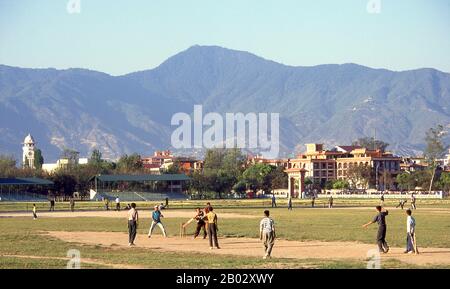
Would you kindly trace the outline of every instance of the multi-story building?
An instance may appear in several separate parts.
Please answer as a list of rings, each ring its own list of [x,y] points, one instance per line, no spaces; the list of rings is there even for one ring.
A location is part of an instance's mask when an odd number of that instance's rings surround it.
[[[142,163],[143,161],[144,168],[149,168],[160,167],[164,164],[166,160],[170,160],[174,158],[170,150],[167,150],[163,151],[155,151],[153,156],[142,158]]]
[[[287,168],[288,163],[288,159],[267,159],[257,155],[258,156],[250,156],[250,154],[247,158],[246,166],[250,166],[251,165],[260,163],[274,166],[276,167],[280,167]]]
[[[191,173],[194,171],[203,169],[203,161],[198,160],[194,158],[188,157],[178,157],[173,155],[169,149],[165,151],[155,151],[153,156],[142,158],[143,166],[147,170],[152,173],[158,174],[165,170],[169,169],[173,164],[177,163],[183,173]]]
[[[298,155],[296,159],[290,159],[288,165],[288,169],[302,169],[306,170],[305,177],[310,178],[313,182],[322,186],[328,181],[339,179],[346,180],[348,177],[348,172],[351,167],[363,165],[371,167],[375,176],[378,176],[387,172],[394,178],[400,171],[400,166],[401,158],[395,156],[390,153],[386,153],[379,150],[370,150],[357,146],[337,146],[331,150],[325,150],[322,144],[306,144],[306,152]]]
[[[180,169],[183,173],[190,174],[194,172],[194,171],[198,171],[203,169],[203,161],[195,159],[196,158],[186,157],[173,157],[175,158],[165,160],[164,164],[161,167],[161,169],[166,170],[176,163],[177,163]]]
[[[336,159],[346,153],[338,151],[327,151],[323,149],[323,144],[306,144],[306,152],[298,155],[296,159],[290,159],[288,168],[295,168],[302,169],[306,170],[305,177],[311,179],[314,183],[325,184],[327,181],[336,179]]]
[[[424,158],[410,157],[403,157],[400,165],[401,169],[401,171],[405,171],[410,172],[418,171],[426,169],[428,165],[425,160]]]

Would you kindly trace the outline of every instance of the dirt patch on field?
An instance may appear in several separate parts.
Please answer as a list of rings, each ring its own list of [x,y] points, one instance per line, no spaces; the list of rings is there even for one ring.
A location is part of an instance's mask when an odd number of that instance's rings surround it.
[[[121,211],[79,211],[71,212],[65,211],[43,212],[37,212],[38,218],[52,218],[85,217],[94,217],[117,218],[127,218],[127,211],[123,210]],[[195,215],[195,210],[164,210],[162,212],[165,218],[184,218],[189,219]],[[224,213],[220,212],[218,217],[225,219],[230,219],[235,218],[244,219],[259,218],[260,216],[249,215],[233,213]],[[5,218],[10,217],[32,217],[32,213],[20,212],[5,212],[0,214],[0,218],[3,217]],[[140,210],[139,213],[141,218],[151,218],[151,210]]]
[[[152,236],[149,240],[146,235],[138,235],[136,241],[137,247],[165,251],[188,252],[194,252],[210,254],[216,254],[246,256],[261,257],[263,253],[262,243],[257,239],[251,238],[223,238],[219,239],[220,249],[209,250],[208,240],[174,237],[164,238],[159,235]],[[368,250],[376,249],[376,245],[365,244],[353,242],[325,242],[315,241],[303,242],[297,241],[277,240],[273,252],[272,257],[279,258],[314,259],[347,260],[366,260],[368,257]],[[70,232],[52,231],[46,233],[50,236],[68,242],[73,242],[92,245],[98,245],[110,247],[123,247],[127,246],[128,237],[126,233],[110,232]],[[421,255],[415,255],[403,254],[403,248],[392,248],[388,254],[382,255],[382,259],[396,259],[402,262],[418,265],[450,265],[450,249],[446,248],[421,248]]]

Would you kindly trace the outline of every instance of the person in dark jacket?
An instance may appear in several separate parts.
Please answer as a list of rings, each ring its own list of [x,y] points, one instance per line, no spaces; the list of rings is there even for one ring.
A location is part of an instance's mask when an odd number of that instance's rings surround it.
[[[387,227],[385,218],[388,214],[388,210],[383,209],[381,206],[376,206],[377,214],[372,221],[367,223],[363,225],[363,229],[374,223],[378,223],[377,242],[379,249],[380,253],[386,253],[389,251],[389,247],[386,241],[386,237]]]

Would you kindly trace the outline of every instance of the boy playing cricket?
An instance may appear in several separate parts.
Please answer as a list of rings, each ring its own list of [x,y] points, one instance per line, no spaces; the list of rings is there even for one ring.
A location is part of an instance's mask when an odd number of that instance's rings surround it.
[[[384,209],[380,206],[376,206],[377,213],[378,213],[372,221],[365,224],[361,227],[365,228],[370,225],[374,223],[378,223],[377,243],[379,248],[379,252],[382,253],[386,253],[389,251],[389,247],[385,239],[386,237],[386,233],[387,229],[385,217],[388,215],[388,211]]]
[[[209,211],[206,215],[206,219],[208,224],[208,229],[209,241],[210,249],[213,249],[213,245],[218,249],[220,249],[218,242],[217,233],[218,229],[217,222],[217,215],[213,212],[213,208],[211,207],[210,206]]]
[[[36,220],[37,218],[37,214],[36,213],[37,211],[36,206],[34,203],[33,206],[32,210],[33,216],[33,220]]]
[[[206,239],[207,235],[206,226],[206,224],[204,220],[204,212],[199,208],[197,208],[196,211],[196,216],[193,218],[196,220],[197,224],[196,230],[193,238],[195,239],[200,233],[201,229],[203,229],[203,239]]]
[[[148,237],[149,238],[151,238],[152,232],[156,225],[157,226],[162,230],[162,232],[164,237],[168,237],[166,236],[166,232],[164,226],[161,221],[161,217],[164,217],[159,209],[159,207],[160,206],[156,205],[152,214],[152,222],[149,230]]]
[[[262,240],[264,244],[265,250],[265,254],[262,259],[271,258],[271,252],[274,245],[275,238],[276,238],[274,222],[272,218],[269,217],[270,213],[267,209],[264,212],[265,217],[261,220],[260,225],[260,240]]]
[[[134,241],[136,237],[137,229],[139,218],[138,213],[136,209],[136,204],[134,203],[131,204],[131,208],[128,212],[128,220],[129,240],[129,246],[135,246]]]
[[[407,230],[407,240],[406,249],[404,253],[414,253],[418,254],[417,246],[416,242],[415,233],[415,226],[416,224],[415,219],[412,215],[412,212],[410,209],[406,210],[407,218],[406,224]]]

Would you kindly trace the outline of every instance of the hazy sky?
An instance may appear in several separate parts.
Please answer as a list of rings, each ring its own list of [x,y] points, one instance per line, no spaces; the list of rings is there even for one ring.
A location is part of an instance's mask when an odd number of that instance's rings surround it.
[[[329,63],[345,63],[352,62],[372,67],[399,70],[432,67],[450,73],[450,0],[370,0],[381,2],[381,13],[368,13],[366,0],[205,0],[80,0],[81,13],[69,13],[66,7],[69,0],[0,0],[0,64],[25,67],[51,67],[60,68],[77,67],[93,69],[116,75],[155,67],[172,55],[196,44],[205,45],[217,45],[233,49],[249,51],[262,57],[286,64],[305,66]]]

